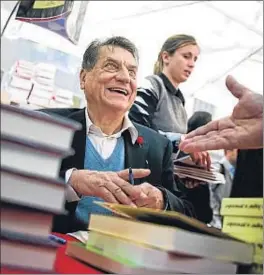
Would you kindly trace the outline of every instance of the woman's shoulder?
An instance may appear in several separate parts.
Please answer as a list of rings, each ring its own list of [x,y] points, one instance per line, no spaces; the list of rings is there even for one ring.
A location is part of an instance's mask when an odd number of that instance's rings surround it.
[[[138,91],[146,90],[155,95],[159,98],[162,92],[166,89],[164,85],[163,81],[161,77],[157,75],[150,75],[140,80],[138,86]]]

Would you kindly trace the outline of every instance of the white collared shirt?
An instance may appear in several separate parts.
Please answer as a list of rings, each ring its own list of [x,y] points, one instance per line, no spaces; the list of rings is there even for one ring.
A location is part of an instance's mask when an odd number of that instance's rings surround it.
[[[87,131],[86,134],[89,138],[94,147],[97,151],[102,157],[102,158],[107,159],[112,153],[116,145],[118,139],[124,131],[128,130],[131,136],[132,143],[135,144],[138,137],[138,132],[137,130],[129,118],[127,112],[124,118],[122,129],[118,132],[114,134],[110,135],[104,134],[100,128],[93,124],[89,116],[88,112],[86,107],[85,111],[86,127]],[[70,202],[73,201],[79,200],[79,196],[76,193],[71,186],[68,185],[66,196],[66,200]],[[70,168],[72,169],[67,170],[65,174],[65,180],[67,184],[69,180],[72,172],[75,168]]]
[[[116,145],[117,141],[117,140],[122,134],[127,129],[130,133],[132,142],[134,145],[136,141],[138,136],[138,132],[137,130],[128,117],[128,114],[125,115],[122,128],[119,132],[116,133],[111,135],[107,135],[103,133],[101,129],[93,124],[88,114],[87,109],[85,111],[87,135],[95,148],[100,155],[105,159],[107,159],[112,153]]]

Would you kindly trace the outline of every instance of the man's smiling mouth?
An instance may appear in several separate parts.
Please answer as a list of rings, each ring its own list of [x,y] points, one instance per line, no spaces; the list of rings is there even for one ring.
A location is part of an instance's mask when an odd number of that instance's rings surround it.
[[[114,88],[116,87],[112,88],[108,88],[109,91],[112,92],[118,93],[126,96],[129,94],[127,90],[126,89],[118,88]]]

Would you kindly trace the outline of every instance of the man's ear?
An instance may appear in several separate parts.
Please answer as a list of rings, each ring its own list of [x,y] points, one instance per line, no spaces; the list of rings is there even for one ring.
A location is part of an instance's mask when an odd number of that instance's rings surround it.
[[[85,87],[85,85],[86,71],[83,69],[81,69],[79,79],[80,77],[80,87],[83,91]]]

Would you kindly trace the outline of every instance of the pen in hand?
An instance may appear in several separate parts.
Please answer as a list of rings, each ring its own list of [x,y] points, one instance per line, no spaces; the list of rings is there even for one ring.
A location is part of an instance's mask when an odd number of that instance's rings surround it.
[[[129,167],[129,183],[130,181],[131,185],[134,185],[134,179],[133,172],[131,167]]]

